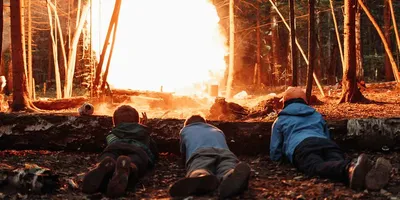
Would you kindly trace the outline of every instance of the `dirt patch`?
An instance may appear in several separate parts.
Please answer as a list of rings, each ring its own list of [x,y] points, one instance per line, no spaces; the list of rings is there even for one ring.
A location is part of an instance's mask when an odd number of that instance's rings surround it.
[[[400,198],[400,175],[398,172],[400,165],[400,153],[393,152],[384,155],[375,153],[371,154],[375,159],[378,156],[383,156],[391,160],[394,168],[391,179],[388,185],[385,189],[377,192],[367,191],[356,192],[346,187],[344,184],[330,181],[325,179],[305,177],[289,165],[278,166],[269,160],[268,156],[239,157],[240,159],[250,164],[253,170],[248,191],[235,199],[276,199],[280,198],[287,199],[392,199]],[[0,151],[0,156],[2,159],[2,163],[14,166],[21,166],[25,163],[35,163],[41,166],[49,168],[61,176],[62,187],[56,194],[48,195],[26,195],[13,193],[9,194],[5,191],[0,191],[0,197],[14,199],[102,199],[103,195],[99,193],[92,195],[85,195],[78,189],[74,189],[67,183],[71,179],[80,185],[82,181],[83,175],[96,161],[96,154],[74,153],[39,151]],[[130,192],[123,199],[154,199],[169,198],[167,191],[168,186],[185,175],[185,169],[180,165],[178,156],[170,154],[163,154],[154,171],[148,174],[137,186],[136,192]],[[194,199],[217,199],[215,194],[196,198]],[[350,156],[356,157],[356,153],[349,153]]]

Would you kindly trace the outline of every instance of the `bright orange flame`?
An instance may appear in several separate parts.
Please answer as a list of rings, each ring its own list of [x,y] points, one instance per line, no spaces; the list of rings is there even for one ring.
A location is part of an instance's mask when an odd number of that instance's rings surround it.
[[[174,92],[178,94],[192,94],[200,92],[193,87],[212,81],[221,83],[226,67],[224,59],[226,52],[225,42],[226,38],[220,33],[219,20],[215,6],[207,0],[124,0],[121,7],[116,39],[108,79],[111,86],[115,88],[159,91],[162,85],[164,92]],[[100,52],[107,32],[109,22],[114,6],[115,1],[109,0],[98,0],[93,2],[93,16],[92,25],[93,47],[96,52]]]

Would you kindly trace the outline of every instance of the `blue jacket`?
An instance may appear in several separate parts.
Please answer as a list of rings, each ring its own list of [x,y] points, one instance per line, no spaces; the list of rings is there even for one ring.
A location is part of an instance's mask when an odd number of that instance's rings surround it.
[[[283,155],[287,157],[292,164],[293,162],[293,155],[296,147],[300,143],[305,139],[311,137],[330,138],[329,131],[326,125],[326,123],[321,114],[311,107],[300,101],[295,101],[285,106],[285,107],[279,114],[272,127],[272,132],[270,144],[270,156],[271,160],[276,161],[281,160]]]
[[[184,153],[186,157],[186,161],[188,161],[195,151],[201,148],[214,147],[214,148],[229,149],[228,145],[227,145],[224,133],[216,127],[210,124],[201,122],[196,122],[198,123],[193,123],[188,125],[181,130],[180,135],[180,150],[183,155]]]

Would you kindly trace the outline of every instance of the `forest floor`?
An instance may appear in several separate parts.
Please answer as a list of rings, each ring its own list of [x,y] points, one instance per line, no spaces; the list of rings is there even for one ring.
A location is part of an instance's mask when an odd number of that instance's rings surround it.
[[[278,166],[269,160],[268,156],[238,157],[242,160],[250,164],[252,168],[252,173],[248,190],[233,199],[392,199],[390,200],[400,199],[400,176],[399,172],[400,162],[400,154],[396,152],[392,152],[384,155],[377,153],[370,153],[372,158],[383,156],[391,160],[393,167],[392,176],[388,185],[383,189],[379,191],[353,191],[347,187],[342,183],[319,178],[306,177],[288,165]],[[108,199],[100,193],[89,195],[82,193],[79,188],[72,188],[69,183],[71,179],[80,186],[82,182],[83,175],[90,169],[96,161],[96,154],[37,151],[0,151],[0,155],[3,163],[16,167],[21,166],[25,163],[34,163],[40,166],[49,168],[55,173],[60,175],[62,186],[55,194],[49,195],[27,195],[16,193],[8,193],[8,191],[0,191],[0,199]],[[174,155],[163,154],[160,159],[154,170],[142,179],[138,184],[135,191],[128,192],[126,196],[119,199],[169,199],[168,190],[169,185],[183,177],[185,173],[184,168],[178,163],[179,157]],[[196,198],[194,199],[217,199],[216,193]],[[348,152],[349,157],[355,157],[358,155],[353,152]]]

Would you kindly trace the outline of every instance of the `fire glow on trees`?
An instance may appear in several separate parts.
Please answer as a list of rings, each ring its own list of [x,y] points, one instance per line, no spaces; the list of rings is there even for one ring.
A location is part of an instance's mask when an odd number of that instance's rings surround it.
[[[121,7],[115,44],[107,81],[113,88],[160,91],[161,86],[165,92],[188,95],[203,92],[199,89],[204,88],[204,84],[210,84],[211,81],[221,83],[226,69],[226,64],[224,59],[227,49],[225,44],[226,39],[221,32],[218,15],[215,6],[207,0],[156,0],[152,1],[140,0],[124,0]],[[92,48],[96,51],[98,59],[102,48],[115,2],[111,0],[97,0],[92,2]]]

